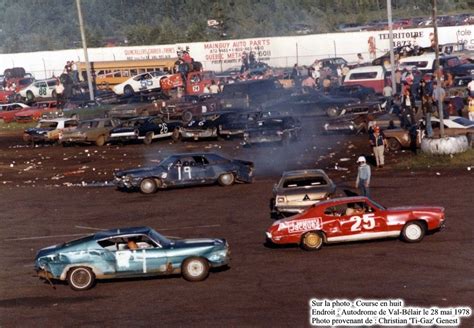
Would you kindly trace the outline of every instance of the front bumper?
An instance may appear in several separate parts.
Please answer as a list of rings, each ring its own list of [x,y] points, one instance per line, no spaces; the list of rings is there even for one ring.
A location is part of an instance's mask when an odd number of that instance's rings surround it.
[[[24,135],[23,133],[23,140],[26,142],[44,142],[49,141],[46,134],[42,135],[36,134],[29,134],[25,133]]]
[[[217,133],[213,129],[201,130],[197,131],[193,130],[189,130],[181,129],[180,134],[181,132],[181,137],[187,139],[191,139],[208,138],[217,137]]]
[[[282,135],[261,135],[257,136],[245,136],[244,138],[244,142],[248,144],[268,143],[273,143],[280,142],[283,140]]]

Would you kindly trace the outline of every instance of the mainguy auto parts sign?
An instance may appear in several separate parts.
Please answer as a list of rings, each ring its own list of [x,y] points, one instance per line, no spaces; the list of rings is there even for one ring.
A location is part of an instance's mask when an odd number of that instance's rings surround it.
[[[258,38],[256,39],[234,40],[225,41],[209,42],[203,44],[204,52],[204,56],[203,60],[215,64],[223,63],[228,64],[237,64],[241,62],[241,59],[244,52],[250,55],[250,52],[254,52],[255,56],[259,60],[268,60],[272,55],[271,49],[272,43],[272,38]]]

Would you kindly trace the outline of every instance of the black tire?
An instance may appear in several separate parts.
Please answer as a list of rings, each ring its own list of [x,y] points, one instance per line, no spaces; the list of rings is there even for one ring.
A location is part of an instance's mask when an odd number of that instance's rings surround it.
[[[53,90],[51,96],[54,100],[55,99],[57,98],[57,94],[55,90]]]
[[[394,151],[398,151],[402,149],[402,147],[399,141],[395,138],[388,138],[387,141],[387,143],[389,150]]]
[[[402,230],[401,235],[404,241],[408,242],[409,243],[415,243],[419,242],[423,239],[426,232],[426,229],[424,224],[420,222],[416,221],[412,221],[414,222],[410,222],[406,223]]]
[[[232,185],[235,181],[235,178],[233,174],[231,173],[223,173],[225,174],[221,174],[218,179],[218,183],[222,186],[228,186]]]
[[[182,121],[186,123],[189,123],[193,118],[193,116],[191,112],[187,111],[182,114]]]
[[[193,282],[205,280],[209,274],[209,264],[207,260],[203,258],[199,257],[190,257],[185,260],[182,265],[181,269],[182,275],[185,280]]]
[[[178,140],[182,137],[181,136],[179,128],[175,128],[173,131],[172,138],[173,141],[175,142],[180,141]]]
[[[143,141],[145,143],[143,144],[150,145],[152,143],[154,134],[153,132],[148,132],[145,137]]]
[[[86,267],[73,267],[68,271],[67,276],[67,281],[72,290],[81,291],[89,289],[92,287],[95,281],[95,276],[91,269]]]
[[[302,237],[301,242],[301,246],[304,250],[311,251],[318,250],[322,247],[324,240],[322,234],[319,232],[313,231],[312,231],[305,233]]]
[[[134,91],[132,87],[130,85],[126,85],[124,88],[124,95],[128,97],[132,96],[134,95]]]
[[[151,194],[156,192],[158,187],[157,181],[155,179],[151,178],[146,178],[142,180],[140,184],[140,191],[144,194]]]
[[[339,116],[341,111],[336,107],[328,107],[326,110],[326,114],[330,117],[334,117]]]
[[[26,92],[26,97],[29,102],[33,102],[35,100],[35,96],[34,96],[33,92],[29,91]]]
[[[103,145],[105,144],[106,140],[104,135],[99,136],[96,140],[95,143],[98,147],[104,146]]]

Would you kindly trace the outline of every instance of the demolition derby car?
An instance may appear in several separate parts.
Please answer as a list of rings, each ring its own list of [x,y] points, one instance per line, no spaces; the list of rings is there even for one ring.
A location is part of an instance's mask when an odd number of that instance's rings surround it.
[[[297,170],[284,172],[278,183],[273,186],[273,197],[271,200],[272,217],[284,216],[286,214],[292,214],[301,213],[309,207],[318,202],[333,197],[336,190],[336,186],[323,170],[315,169],[310,170]]]
[[[223,186],[229,186],[236,182],[252,183],[254,164],[251,162],[235,159],[227,159],[217,154],[211,153],[185,153],[183,154],[176,154],[164,159],[158,166],[120,171],[116,172],[114,182],[119,189],[134,189],[138,188],[142,193],[148,194],[153,193],[162,188],[188,186],[211,184],[218,183]]]
[[[103,231],[75,240],[41,249],[36,256],[35,263],[35,270],[40,278],[66,281],[73,290],[82,291],[92,287],[96,279],[126,278],[177,274],[181,273],[184,279],[191,281],[200,281],[207,278],[210,268],[227,266],[230,261],[230,250],[226,239],[169,239],[148,227],[136,227]]]
[[[393,237],[400,237],[407,242],[412,243],[421,241],[426,233],[438,230],[444,227],[445,223],[444,208],[431,206],[418,206],[386,208],[372,200],[362,196],[331,199],[318,203],[313,206],[303,213],[283,219],[275,221],[266,233],[267,242],[277,244],[299,244],[304,250],[318,250],[324,244]]]

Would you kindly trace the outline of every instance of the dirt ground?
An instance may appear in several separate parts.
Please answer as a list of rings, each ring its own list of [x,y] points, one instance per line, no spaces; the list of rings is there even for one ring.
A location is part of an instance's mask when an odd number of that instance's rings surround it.
[[[394,239],[326,246],[320,252],[306,252],[297,247],[270,248],[264,247],[264,232],[272,223],[269,208],[272,187],[284,170],[303,168],[324,168],[340,189],[353,189],[356,156],[370,153],[366,136],[327,136],[318,134],[319,122],[305,121],[305,132],[300,141],[285,148],[274,146],[243,148],[238,141],[182,142],[160,141],[150,145],[121,145],[64,147],[56,146],[26,147],[21,141],[21,134],[0,135],[0,205],[1,209],[0,244],[2,251],[0,278],[0,327],[59,326],[226,326],[259,326],[292,327],[309,325],[309,298],[370,299],[402,298],[407,305],[429,307],[474,306],[474,288],[472,214],[473,170],[394,170],[393,165],[400,157],[413,156],[408,152],[387,155],[387,166],[381,170],[373,170],[371,192],[374,199],[387,206],[412,205],[437,205],[446,207],[447,229],[426,237],[420,244],[408,244]],[[184,237],[221,237],[227,239],[232,249],[231,269],[212,273],[204,282],[190,283],[179,277],[136,279],[100,282],[90,291],[75,292],[62,283],[54,289],[34,276],[33,262],[37,249],[69,240],[101,229],[147,225],[168,236]],[[153,195],[119,192],[109,185],[114,170],[151,165],[172,152],[201,151],[220,152],[231,157],[255,161],[257,178],[254,184],[239,184],[226,188],[214,186],[161,191]],[[463,320],[463,327],[473,327],[473,317]],[[335,163],[344,169],[335,170]]]

